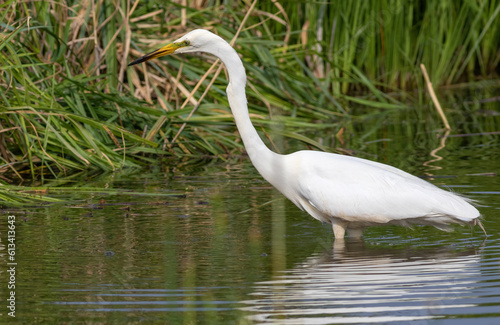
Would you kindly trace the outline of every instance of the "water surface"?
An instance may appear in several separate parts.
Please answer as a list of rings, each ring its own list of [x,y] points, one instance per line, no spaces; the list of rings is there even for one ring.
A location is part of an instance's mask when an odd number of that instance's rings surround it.
[[[414,125],[403,130],[389,123],[376,127],[359,148],[359,155],[395,165],[432,182],[477,199],[490,237],[486,240],[478,228],[458,227],[451,234],[427,227],[379,227],[367,229],[363,242],[347,242],[344,249],[334,246],[330,226],[322,224],[299,210],[261,178],[245,158],[226,161],[201,161],[197,165],[169,167],[154,166],[148,171],[123,171],[112,174],[74,178],[66,185],[104,188],[100,191],[57,193],[52,194],[72,202],[43,207],[3,210],[2,215],[16,214],[16,319],[8,319],[6,306],[1,308],[1,322],[16,321],[22,323],[134,323],[205,324],[259,323],[268,324],[394,323],[467,323],[496,324],[500,314],[500,178],[497,174],[500,154],[498,135],[459,136],[447,138],[444,147],[440,138]],[[6,221],[0,222],[2,271],[0,275],[2,302],[7,300],[6,249]]]

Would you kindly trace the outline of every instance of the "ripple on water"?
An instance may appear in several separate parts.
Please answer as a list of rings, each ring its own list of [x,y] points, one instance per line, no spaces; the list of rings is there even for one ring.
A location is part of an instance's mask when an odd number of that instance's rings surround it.
[[[361,323],[377,323],[419,321],[454,318],[481,317],[500,317],[500,244],[494,242],[481,250],[471,249],[466,251],[446,250],[439,248],[432,249],[412,255],[407,252],[392,252],[376,256],[364,250],[365,256],[358,250],[355,255],[347,253],[328,253],[313,256],[281,275],[277,276],[272,280],[258,283],[250,296],[255,298],[241,302],[246,306],[241,308],[249,313],[249,318],[258,323],[301,324]]]

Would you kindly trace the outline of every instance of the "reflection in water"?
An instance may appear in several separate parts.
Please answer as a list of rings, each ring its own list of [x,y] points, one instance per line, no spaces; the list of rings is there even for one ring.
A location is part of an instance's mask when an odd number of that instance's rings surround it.
[[[423,163],[423,165],[431,168],[435,170],[439,169],[443,169],[442,168],[441,166],[434,165],[431,163],[437,162],[443,159],[443,157],[438,155],[437,153],[446,146],[446,140],[450,134],[450,130],[446,130],[444,134],[440,138],[440,145],[428,154],[434,158]],[[426,174],[429,176],[433,176],[428,173]]]
[[[482,272],[489,270],[486,265],[481,265],[480,257],[475,249],[459,252],[450,248],[427,249],[414,251],[400,250],[391,251],[363,247],[363,243],[347,243],[345,251],[339,250],[312,256],[289,271],[271,280],[258,283],[251,295],[255,299],[242,301],[246,306],[241,309],[248,311],[250,320],[263,323],[298,324],[369,323],[425,320],[492,312],[498,307],[485,307],[480,311],[478,305],[489,302],[486,293],[489,286],[478,282]],[[497,261],[491,265],[493,276],[499,279]],[[490,297],[499,297],[492,284]]]
[[[21,216],[16,225],[16,257],[19,261],[16,289],[16,321],[25,324],[39,323],[148,324],[233,324],[262,323],[363,323],[413,320],[417,323],[435,319],[455,324],[458,317],[467,325],[472,317],[479,324],[497,324],[500,316],[500,240],[499,177],[485,177],[498,169],[499,141],[492,139],[494,145],[485,150],[477,137],[470,147],[461,146],[459,150],[441,150],[440,175],[460,175],[455,178],[440,178],[440,183],[450,186],[470,186],[470,194],[487,206],[481,208],[490,237],[481,251],[463,249],[468,243],[484,238],[465,228],[449,233],[426,227],[416,227],[412,230],[398,227],[371,228],[366,235],[366,245],[347,242],[345,247],[331,248],[331,227],[323,227],[303,213],[255,175],[255,169],[247,162],[202,164],[192,170],[154,170],[150,174],[128,170],[92,178],[70,178],[72,186],[84,188],[81,193],[71,191],[59,197],[83,204],[25,207],[15,211]],[[416,150],[390,145],[382,157],[390,157],[388,161],[398,161],[396,153],[402,153],[401,164],[418,165],[407,159]],[[0,221],[0,258],[7,264],[6,235],[8,223]],[[444,246],[450,244],[448,249],[407,249],[414,247]],[[7,272],[0,270],[0,283],[8,284]],[[448,138],[448,145],[456,149],[457,138]],[[111,193],[102,193],[95,188],[113,188]],[[5,286],[0,296],[7,300]],[[423,169],[409,170],[420,175]]]

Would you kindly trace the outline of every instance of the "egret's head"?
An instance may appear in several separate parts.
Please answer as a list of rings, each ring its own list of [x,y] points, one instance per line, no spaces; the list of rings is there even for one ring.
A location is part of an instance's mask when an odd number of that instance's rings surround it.
[[[135,60],[129,64],[129,66],[144,62],[152,59],[176,53],[185,53],[203,51],[207,51],[207,49],[213,42],[221,38],[206,30],[201,29],[197,29],[190,32],[182,37],[167,45],[142,57]]]

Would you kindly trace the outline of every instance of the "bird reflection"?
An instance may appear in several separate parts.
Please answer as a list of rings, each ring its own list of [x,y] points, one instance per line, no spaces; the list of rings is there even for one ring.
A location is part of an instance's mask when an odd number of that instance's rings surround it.
[[[340,244],[336,240],[333,249],[310,257],[300,264],[269,281],[257,283],[251,299],[242,302],[249,318],[260,323],[303,324],[360,323],[403,321],[424,321],[456,313],[465,313],[477,305],[463,298],[471,296],[470,287],[473,287],[480,275],[479,263],[480,259],[476,248],[461,250],[451,247],[440,247],[420,249],[399,249],[371,246],[361,241],[346,241]]]

